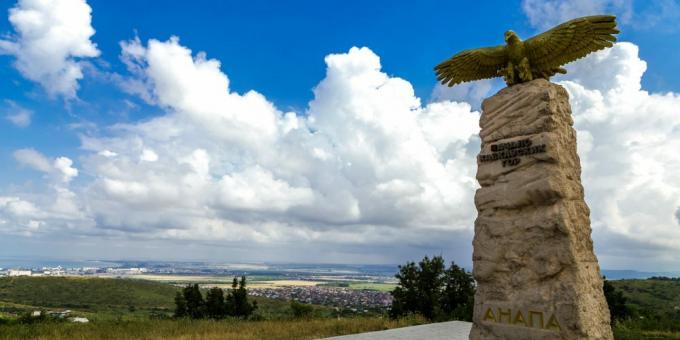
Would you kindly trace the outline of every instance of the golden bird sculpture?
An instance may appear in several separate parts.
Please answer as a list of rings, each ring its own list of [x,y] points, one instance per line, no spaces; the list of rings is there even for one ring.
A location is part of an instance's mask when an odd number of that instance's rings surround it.
[[[616,39],[615,34],[619,33],[616,25],[615,16],[607,15],[598,15],[577,18],[561,24],[545,32],[523,41],[511,30],[505,32],[505,45],[472,49],[463,51],[436,66],[435,70],[438,81],[445,85],[451,86],[463,82],[496,77],[503,77],[508,86],[541,78],[548,79],[557,73],[565,74],[566,70],[561,66],[599,50],[613,46]]]

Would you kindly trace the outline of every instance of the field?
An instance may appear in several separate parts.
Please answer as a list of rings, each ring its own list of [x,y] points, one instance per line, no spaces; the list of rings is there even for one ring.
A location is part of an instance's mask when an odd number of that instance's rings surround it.
[[[378,291],[389,292],[393,290],[397,285],[396,284],[386,283],[350,283],[348,288],[355,289],[376,290]]]
[[[231,284],[233,277],[223,276],[192,275],[166,275],[144,274],[140,274],[138,275],[132,275],[122,276],[123,279],[144,280],[171,283],[183,284],[194,283],[227,283]],[[121,277],[118,275],[101,275],[100,273],[99,277],[104,278],[116,278]]]
[[[413,318],[397,320],[374,318],[321,319],[299,320],[251,321],[232,320],[220,321],[200,320],[196,321],[186,320],[145,320],[121,322],[109,321],[99,322],[82,325],[69,323],[52,323],[33,325],[18,325],[0,326],[0,334],[6,339],[131,339],[237,339],[241,340],[252,339],[311,339],[394,328],[424,323],[423,319]]]
[[[272,277],[262,276],[248,276],[248,288],[277,288],[294,286],[301,287],[317,286],[338,287],[343,287],[362,290],[364,289],[388,292],[392,290],[396,287],[396,283],[387,283],[371,282],[360,280],[349,280],[345,278],[331,277],[317,277],[318,280],[312,279],[308,280],[292,279],[276,279]],[[166,275],[140,274],[138,275],[130,275],[121,277],[126,279],[145,280],[168,283],[176,285],[182,285],[190,283],[198,283],[203,287],[210,287],[231,288],[233,277],[227,276],[186,275]],[[119,276],[111,275],[99,275],[103,278],[116,278]]]
[[[275,280],[271,281],[255,281],[247,285],[251,288],[269,288],[288,287],[292,286],[303,287],[316,286],[322,282],[315,281],[294,280]]]

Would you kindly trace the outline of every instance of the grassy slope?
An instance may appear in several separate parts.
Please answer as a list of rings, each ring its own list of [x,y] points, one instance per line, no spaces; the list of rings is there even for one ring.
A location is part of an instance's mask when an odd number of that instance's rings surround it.
[[[633,306],[639,310],[653,311],[660,314],[672,314],[679,313],[680,307],[680,280],[618,280],[610,282],[616,289],[622,291],[624,295],[628,300],[627,303]]]
[[[185,320],[156,320],[121,322],[101,322],[82,325],[69,323],[0,326],[3,338],[10,339],[105,339],[109,338],[122,339],[134,339],[138,338],[151,339],[277,339],[281,340],[292,339],[314,339],[331,336],[358,333],[419,324],[424,320],[414,318],[398,320],[393,320],[377,318],[358,318],[356,319],[330,319],[259,321],[217,321],[201,320],[197,321]]]
[[[7,277],[0,279],[0,301],[10,302],[29,305],[59,308],[82,308],[95,310],[111,308],[117,308],[133,306],[137,308],[173,308],[175,292],[179,289],[174,286],[147,281],[74,277]]]
[[[142,280],[81,277],[0,277],[0,311],[19,313],[43,308],[50,309],[71,309],[86,317],[97,320],[130,320],[147,319],[152,311],[170,315],[174,309],[174,297],[179,288],[165,283]],[[261,297],[250,297],[258,303],[258,314],[267,319],[283,319],[292,317],[289,302]],[[333,312],[332,308],[321,306],[313,306],[315,316],[328,316]]]
[[[623,340],[644,339],[680,339],[680,333],[677,329],[680,324],[680,281],[660,280],[620,280],[610,281],[616,289],[621,291],[627,299],[627,304],[633,309],[636,316],[632,319],[621,323],[615,328],[615,338]],[[659,322],[654,320],[660,316],[666,321]]]

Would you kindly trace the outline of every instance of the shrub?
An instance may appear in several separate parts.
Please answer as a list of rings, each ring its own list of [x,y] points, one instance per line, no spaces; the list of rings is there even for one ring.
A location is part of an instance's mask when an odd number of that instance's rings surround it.
[[[313,312],[313,308],[311,305],[298,302],[299,301],[292,300],[290,304],[290,306],[293,316],[297,318],[302,318],[311,316]]]

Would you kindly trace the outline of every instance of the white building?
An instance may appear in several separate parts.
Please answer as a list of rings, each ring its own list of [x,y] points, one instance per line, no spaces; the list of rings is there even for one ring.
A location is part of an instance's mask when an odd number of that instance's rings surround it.
[[[107,268],[107,273],[111,274],[124,275],[135,275],[142,274],[147,272],[147,268]]]
[[[8,272],[8,276],[12,277],[13,276],[31,276],[32,273],[31,270],[18,270],[10,269]]]

